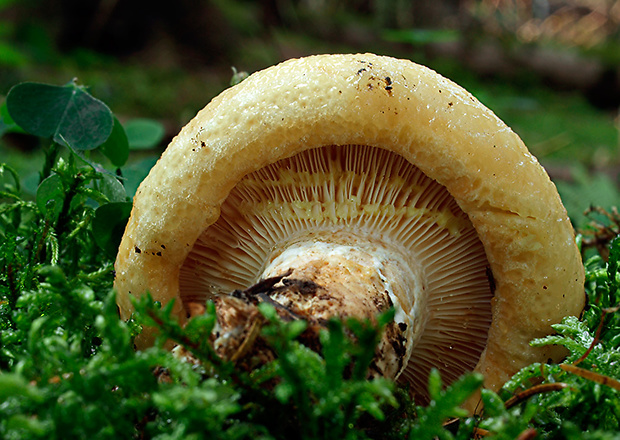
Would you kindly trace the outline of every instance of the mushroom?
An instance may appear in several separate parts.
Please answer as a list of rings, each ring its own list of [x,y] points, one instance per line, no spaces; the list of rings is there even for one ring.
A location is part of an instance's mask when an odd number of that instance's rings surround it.
[[[573,230],[553,183],[516,134],[468,92],[429,69],[409,61],[367,54],[355,55],[323,55],[291,60],[254,74],[212,100],[171,143],[136,193],[133,210],[117,256],[115,285],[122,317],[128,318],[132,310],[130,297],[149,293],[162,304],[174,299],[174,312],[182,322],[202,310],[205,301],[247,289],[263,280],[274,280],[281,288],[271,289],[270,301],[297,313],[320,320],[335,316],[371,317],[391,306],[395,307],[395,322],[378,349],[378,372],[406,383],[424,400],[428,371],[437,367],[448,383],[471,369],[483,373],[486,387],[497,390],[515,371],[533,362],[560,358],[564,352],[558,347],[529,347],[530,340],[553,332],[550,325],[582,310],[584,273]],[[146,330],[136,342],[139,348],[149,345],[153,334]]]

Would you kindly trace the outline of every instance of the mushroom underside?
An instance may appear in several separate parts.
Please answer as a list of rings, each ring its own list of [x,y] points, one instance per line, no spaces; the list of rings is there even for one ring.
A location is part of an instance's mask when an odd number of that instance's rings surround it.
[[[194,244],[180,271],[180,297],[190,314],[200,310],[205,301],[247,289],[268,277],[293,285],[316,286],[302,294],[298,289],[273,289],[271,300],[296,313],[321,319],[352,316],[369,319],[392,305],[395,309],[396,331],[386,332],[378,350],[386,359],[380,370],[386,375],[410,384],[412,391],[422,400],[426,397],[427,377],[431,368],[437,368],[448,383],[475,367],[485,346],[491,320],[492,278],[484,249],[470,220],[447,190],[397,153],[366,145],[332,145],[307,150],[246,175],[232,190],[222,205],[219,219],[205,230]],[[403,342],[400,349],[392,338]]]

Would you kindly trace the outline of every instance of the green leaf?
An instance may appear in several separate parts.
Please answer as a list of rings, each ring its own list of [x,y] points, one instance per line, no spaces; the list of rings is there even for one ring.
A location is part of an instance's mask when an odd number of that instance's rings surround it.
[[[43,137],[51,137],[56,142],[63,145],[68,145],[77,150],[88,150],[93,149],[102,144],[111,134],[113,127],[113,118],[110,109],[102,102],[93,97],[81,87],[72,82],[64,86],[57,86],[45,84],[26,82],[14,86],[9,92],[6,99],[9,114],[18,125],[31,134]]]
[[[448,418],[465,416],[467,412],[459,406],[478,389],[482,386],[483,380],[483,376],[476,373],[471,373],[463,376],[438,394],[426,408],[418,408],[419,420],[417,425],[413,427],[409,437],[411,439],[427,439],[431,440],[437,436],[445,438],[446,431],[444,431],[443,424]]]
[[[481,397],[483,404],[485,416],[490,417],[498,416],[503,415],[506,411],[505,405],[503,400],[494,392],[490,390],[486,389],[481,389]]]
[[[407,30],[387,30],[383,33],[383,37],[388,41],[406,43],[416,46],[426,45],[433,43],[442,43],[455,42],[460,39],[460,33],[458,30],[446,29],[409,29]]]
[[[92,225],[93,234],[96,242],[107,254],[112,257],[116,255],[128,219],[131,212],[132,202],[116,202],[103,205],[96,209]]]
[[[10,373],[0,374],[0,401],[4,401],[9,398],[18,396],[37,400],[41,397],[37,388],[28,384],[24,377],[18,374]]]
[[[14,132],[19,133],[23,133],[23,129],[20,128],[11,117],[8,111],[6,101],[0,105],[0,137],[7,133],[11,133]]]
[[[121,167],[126,163],[129,156],[129,144],[127,136],[123,127],[116,117],[114,117],[114,122],[112,132],[105,142],[100,147],[100,151],[117,167]]]
[[[619,265],[620,255],[620,237],[616,237],[610,244],[610,249],[608,265],[607,269],[609,293],[610,299],[615,297],[617,290],[618,292],[619,285],[617,275]],[[612,302],[611,306],[617,305]]]
[[[588,222],[588,218],[584,213],[589,206],[599,206],[607,209],[616,205],[620,197],[620,192],[615,182],[608,176],[604,174],[589,175],[581,166],[575,166],[572,175],[574,179],[574,183],[559,180],[555,183],[564,205],[573,224],[577,227],[584,227]]]
[[[26,436],[27,433],[28,438],[46,438],[45,434],[47,429],[50,424],[39,421],[37,418],[19,414],[17,414],[8,418],[6,426],[10,431],[19,432],[21,436]]]
[[[28,58],[19,51],[13,45],[0,41],[0,66],[13,67],[11,68],[19,67],[23,66],[28,63]]]
[[[442,389],[442,380],[439,372],[437,369],[433,368],[430,372],[428,379],[428,390],[430,395],[432,399],[436,399],[440,398]]]
[[[148,174],[157,161],[158,157],[152,156],[137,162],[132,163],[126,167],[123,168],[123,173],[125,178],[124,182],[127,193],[130,197],[134,195],[138,187],[142,181]]]
[[[165,132],[163,125],[156,121],[149,119],[135,119],[125,123],[125,130],[129,144],[130,149],[135,150],[141,150],[154,148],[161,142],[164,136]]]
[[[112,175],[105,173],[107,174],[100,174],[99,178],[96,182],[95,188],[108,199],[109,202],[127,202],[127,195],[124,187],[118,179]]]
[[[0,190],[4,192],[9,192],[14,194],[17,196],[21,190],[21,186],[19,176],[15,170],[11,167],[4,163],[0,163]]]
[[[36,202],[37,206],[41,212],[48,215],[53,219],[57,219],[62,210],[65,194],[65,193],[60,176],[56,174],[53,174],[47,178],[38,186],[36,194]]]
[[[342,322],[334,319],[328,321],[328,327],[329,331],[323,331],[319,334],[322,347],[322,353],[325,360],[328,384],[328,386],[333,389],[341,384],[342,380],[343,372],[347,364],[350,362],[350,358],[345,351],[347,347]]]

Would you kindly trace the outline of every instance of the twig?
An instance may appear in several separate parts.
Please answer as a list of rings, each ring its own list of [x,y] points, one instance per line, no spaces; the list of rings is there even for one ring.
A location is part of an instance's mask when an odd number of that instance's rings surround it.
[[[274,286],[284,278],[292,274],[293,270],[289,269],[288,271],[281,275],[264,279],[251,286],[243,291],[236,290],[231,295],[240,298],[244,298],[256,296],[258,293],[270,291]]]
[[[561,390],[569,386],[568,384],[561,382],[557,383],[553,383],[536,385],[525,390],[515,395],[506,401],[505,404],[506,410],[526,400],[532,396],[538,394]]]
[[[529,440],[535,438],[538,434],[538,432],[533,428],[529,428],[520,433],[516,440]]]
[[[569,364],[560,364],[560,368],[567,372],[584,378],[591,381],[604,385],[608,386],[616,390],[620,391],[620,381],[614,379],[604,375],[585,369]]]
[[[587,357],[591,352],[596,344],[600,341],[600,336],[606,315],[617,311],[620,309],[620,305],[612,308],[606,308],[602,309],[602,313],[600,321],[594,338],[590,345],[584,354],[578,359],[572,365],[577,365],[587,358]]]

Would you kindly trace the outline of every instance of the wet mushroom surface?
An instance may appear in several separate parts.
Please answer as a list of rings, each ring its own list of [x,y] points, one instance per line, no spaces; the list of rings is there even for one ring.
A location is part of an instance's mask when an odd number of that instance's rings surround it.
[[[135,195],[133,210],[115,262],[117,300],[123,319],[132,314],[131,298],[149,293],[162,304],[174,300],[173,311],[181,323],[202,311],[207,300],[216,300],[221,333],[213,343],[227,353],[226,341],[255,341],[256,297],[272,303],[292,319],[303,319],[319,325],[328,317],[371,317],[394,306],[395,322],[387,329],[377,351],[375,372],[408,383],[423,401],[429,368],[438,368],[447,384],[472,368],[485,376],[484,386],[496,391],[511,375],[529,363],[560,359],[565,353],[560,347],[530,347],[531,339],[549,334],[565,315],[578,315],[584,306],[583,269],[573,230],[552,181],[518,136],[470,93],[431,70],[410,61],[367,54],[323,55],[291,60],[256,73],[214,98],[173,140]],[[152,344],[153,330],[147,329],[135,340],[139,349]],[[227,352],[236,358],[243,352],[240,343]]]

